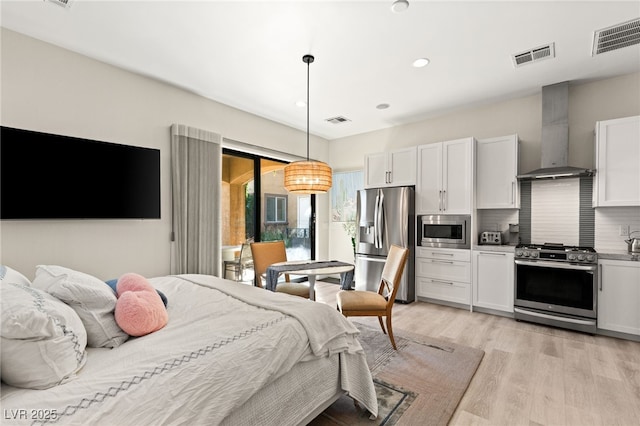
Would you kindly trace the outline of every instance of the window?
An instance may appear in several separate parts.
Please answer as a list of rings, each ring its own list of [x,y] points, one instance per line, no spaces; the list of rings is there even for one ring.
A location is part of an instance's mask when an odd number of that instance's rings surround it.
[[[287,196],[283,195],[269,194],[265,194],[265,223],[287,223]]]

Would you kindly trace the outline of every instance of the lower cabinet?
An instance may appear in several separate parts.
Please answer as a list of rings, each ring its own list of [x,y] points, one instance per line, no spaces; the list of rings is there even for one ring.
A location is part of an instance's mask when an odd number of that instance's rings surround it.
[[[416,278],[416,296],[467,305],[471,304],[471,262],[470,250],[456,249],[437,249],[416,247],[416,264],[415,268]]]
[[[513,313],[514,288],[514,254],[509,252],[483,251],[473,251],[473,271],[472,284],[473,292],[473,306],[491,309],[508,313]]]
[[[636,335],[640,336],[640,262],[634,261],[604,260],[599,260],[598,305],[598,312],[597,327],[601,329]]]

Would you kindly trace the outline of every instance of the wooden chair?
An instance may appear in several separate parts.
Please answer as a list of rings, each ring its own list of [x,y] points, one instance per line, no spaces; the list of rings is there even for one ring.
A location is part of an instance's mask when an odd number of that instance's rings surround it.
[[[337,294],[337,306],[339,311],[346,317],[353,316],[377,316],[383,333],[387,334],[381,317],[386,316],[386,326],[393,349],[397,350],[393,335],[391,317],[392,319],[392,309],[404,269],[408,258],[409,250],[392,244],[382,272],[380,285],[377,293],[370,291],[364,291],[340,290]]]
[[[263,280],[266,280],[266,271],[269,266],[275,263],[287,261],[286,248],[283,240],[276,241],[258,242],[251,243],[251,249],[255,274],[256,286],[264,288]],[[289,274],[284,274],[284,282],[277,282],[276,291],[302,297],[309,298],[309,282],[303,282],[299,283],[295,282],[291,282]]]

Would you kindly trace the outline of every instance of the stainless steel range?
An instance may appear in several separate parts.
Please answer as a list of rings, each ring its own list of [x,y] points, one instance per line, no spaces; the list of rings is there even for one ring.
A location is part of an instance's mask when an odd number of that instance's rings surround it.
[[[517,245],[515,252],[515,284],[514,315],[517,320],[522,320],[571,329],[595,334],[597,322],[597,254],[592,247],[576,247],[553,243],[546,243],[542,245]]]

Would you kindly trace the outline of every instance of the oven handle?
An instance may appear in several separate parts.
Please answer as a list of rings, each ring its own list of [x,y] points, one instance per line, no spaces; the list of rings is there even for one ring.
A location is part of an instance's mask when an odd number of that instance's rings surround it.
[[[548,319],[583,325],[593,325],[597,323],[592,320],[582,320],[560,316],[554,316],[522,309],[515,307],[514,312],[527,315]]]
[[[566,269],[588,271],[594,272],[597,269],[597,265],[588,265],[590,266],[571,264],[559,262],[545,261],[535,261],[515,260],[515,265],[523,265],[532,266],[553,268],[560,269]]]

